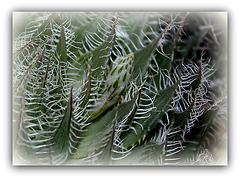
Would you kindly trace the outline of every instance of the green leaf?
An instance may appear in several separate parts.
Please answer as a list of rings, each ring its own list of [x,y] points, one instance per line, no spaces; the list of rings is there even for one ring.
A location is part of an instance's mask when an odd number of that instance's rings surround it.
[[[186,19],[189,14],[188,11],[185,16],[182,20],[180,27],[179,26],[175,33],[172,34],[171,40],[167,41],[162,48],[163,48],[163,52],[166,54],[164,55],[158,53],[156,57],[159,68],[162,69],[172,70],[173,65],[175,64],[178,58],[182,58],[182,54],[177,54],[178,50],[182,50],[180,45],[179,44],[181,40],[181,36],[180,38],[181,33],[183,30],[184,24]]]
[[[132,100],[125,103],[123,103],[118,106],[104,115],[100,117],[91,123],[90,125],[86,127],[86,131],[81,134],[82,139],[79,146],[78,145],[78,149],[76,152],[73,156],[73,158],[82,158],[94,153],[95,152],[106,145],[110,139],[109,136],[111,133],[113,129],[115,119],[118,123],[119,122],[130,116],[131,112],[133,111],[134,105],[136,99],[134,97]]]
[[[73,117],[72,112],[73,109],[72,104],[72,92],[73,86],[71,89],[70,97],[67,106],[65,110],[65,112],[64,116],[54,134],[52,140],[54,152],[54,154],[63,154],[68,153],[69,143],[69,138],[70,126],[71,118]]]
[[[92,50],[86,53],[81,54],[79,58],[76,59],[78,63],[78,65],[75,61],[71,62],[73,66],[77,66],[75,67],[82,69],[78,71],[79,75],[80,76],[81,76],[87,72],[89,61],[91,62],[92,70],[92,77],[95,79],[102,80],[106,75],[106,66],[113,49],[113,47],[115,40],[115,32],[116,20],[112,23],[112,27],[109,31],[106,38],[105,39],[99,46]],[[76,73],[75,70],[74,73]]]
[[[107,31],[108,25],[110,25],[110,24],[106,19],[110,20],[111,17],[108,16],[107,13],[99,13],[97,17],[90,19],[89,22],[82,24],[77,23],[74,25],[78,27],[74,29],[74,30],[76,38],[75,39],[76,42],[80,42],[82,44],[77,43],[75,44],[79,46],[80,44],[81,52],[82,53],[87,53],[87,52],[92,50],[93,47],[89,47],[89,43],[87,43],[87,41],[92,40],[94,46],[96,46],[100,43],[101,43],[104,38],[105,40],[105,35],[108,35],[103,31]],[[78,55],[78,52],[72,47],[73,48],[69,48],[77,55]],[[72,16],[74,19],[78,17],[81,18],[76,14]],[[89,15],[84,14],[87,16]]]
[[[213,126],[213,123],[219,111],[219,108],[215,108],[217,109],[210,110],[208,111],[200,117],[198,121],[196,121],[195,127],[188,133],[185,136],[185,141],[183,144],[185,147],[185,149],[180,153],[177,155],[181,156],[182,161],[186,160],[187,158],[191,158],[190,159],[195,156],[198,152],[199,147],[205,143],[207,139],[207,135],[209,134],[211,126]]]
[[[91,91],[91,74],[92,66],[90,65],[88,77],[87,83],[86,84],[82,90],[83,91],[80,95],[80,99],[83,98],[83,100],[80,106],[82,108],[84,108],[87,104],[89,100]]]
[[[204,42],[204,39],[208,33],[211,29],[211,26],[204,26],[200,29],[197,27],[193,26],[192,29],[193,27],[192,31],[193,35],[189,35],[187,39],[182,42],[179,42],[178,47],[179,52],[178,53],[185,59],[184,61],[186,62],[186,59],[189,59],[195,56],[197,51],[200,47],[201,43]],[[192,20],[191,19],[188,20],[191,20],[186,23],[194,23],[190,21]]]
[[[121,160],[114,161],[113,165],[114,164],[119,165],[125,164],[132,165],[158,165],[163,163],[163,154],[162,156],[163,150],[163,144],[159,144],[155,142],[149,142],[143,145],[137,146],[133,149],[129,155]]]
[[[57,53],[60,57],[60,61],[62,62],[66,62],[68,61],[67,50],[66,43],[66,39],[64,29],[62,24],[61,27],[61,32],[60,37],[57,48]]]
[[[135,54],[134,66],[134,70],[133,77],[134,79],[138,77],[139,74],[142,79],[147,71],[147,70],[152,59],[152,57],[151,57],[156,50],[158,46],[160,40],[164,34],[168,29],[171,23],[161,32],[161,34],[149,44],[143,48],[139,51],[138,50]],[[139,79],[137,83],[140,84],[140,83]]]
[[[108,109],[116,104],[120,98],[124,93],[129,83],[132,76],[132,73],[134,56],[132,53],[125,57],[116,59],[115,63],[112,68],[107,77],[105,90],[104,90],[102,95],[101,95],[100,99],[97,99],[97,105],[91,109],[94,112],[90,113],[91,117],[90,116],[89,122],[93,120],[103,113]]]
[[[44,34],[45,35],[48,33],[47,30],[46,30],[49,25],[51,20],[53,20],[56,14],[54,13],[50,15],[40,26],[32,36],[35,38],[32,39],[26,44],[20,49],[17,51],[15,53],[13,57],[15,58],[19,56],[20,56],[21,53],[25,53],[23,52],[27,47],[29,52],[30,50],[30,52],[36,48],[35,46],[30,46],[30,43],[31,45],[34,41],[38,41],[37,40],[40,36],[40,35]]]
[[[104,148],[99,150],[103,151],[102,152],[98,158],[98,164],[111,164],[112,162],[113,149],[114,145],[113,143],[114,143],[115,130],[116,124],[116,117],[115,117],[112,130],[110,135],[109,138],[106,143],[107,143],[106,146],[102,147]]]
[[[116,110],[112,110],[102,117],[93,122],[92,124],[86,127],[86,132],[83,132],[81,135],[82,139],[75,154],[73,154],[72,158],[82,158],[86,157],[91,154],[94,154],[98,149],[104,145],[108,137],[109,133],[111,133],[111,132],[113,125],[113,120],[115,116]]]
[[[180,127],[184,132],[184,134],[187,128],[187,126],[191,116],[189,115],[193,112],[192,111],[193,108],[197,97],[198,91],[197,91],[195,95],[195,97],[190,105],[182,112],[178,112],[170,111],[169,114],[171,117],[171,121],[173,122],[173,126],[176,127]]]
[[[112,27],[112,28],[110,31],[106,40],[97,48],[92,52],[92,68],[95,70],[92,72],[92,76],[99,79],[103,78],[106,72],[105,69],[107,67],[105,67],[112,52],[114,43],[115,43],[115,37],[116,33],[115,31],[117,19],[113,22]]]
[[[163,116],[168,109],[171,102],[174,96],[176,88],[177,88],[178,84],[176,84],[164,89],[159,91],[157,96],[156,97],[154,103],[155,108],[156,106],[156,110],[152,110],[151,112],[151,116],[148,118],[142,119],[141,121],[137,121],[142,125],[142,127],[138,124],[132,124],[132,127],[136,130],[131,130],[123,135],[123,137],[126,137],[123,143],[124,143],[124,147],[128,148],[129,147],[142,140],[147,134],[150,131],[161,121]],[[143,126],[143,130],[142,128]]]
[[[146,13],[132,12],[125,20],[127,24],[126,31],[125,33],[129,34],[129,36],[128,38],[122,37],[125,38],[126,38],[125,43],[128,43],[128,47],[129,45],[130,49],[133,49],[138,48],[139,50],[142,46],[141,47],[141,43],[143,43],[145,35],[140,31],[145,31],[146,27],[146,24],[148,20],[148,14]],[[129,38],[131,40],[130,42],[128,39]],[[134,44],[134,45],[132,44],[133,42]]]

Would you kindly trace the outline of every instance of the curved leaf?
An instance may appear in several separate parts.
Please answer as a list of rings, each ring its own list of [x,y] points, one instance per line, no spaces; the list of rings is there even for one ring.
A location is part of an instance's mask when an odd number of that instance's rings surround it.
[[[137,121],[142,125],[136,124],[132,124],[131,126],[136,130],[132,130],[127,133],[128,134],[122,135],[126,137],[123,143],[125,148],[127,148],[142,140],[147,134],[150,131],[161,121],[163,116],[168,109],[170,104],[172,101],[174,97],[175,91],[178,86],[178,84],[176,84],[164,89],[159,91],[156,97],[154,102],[155,110],[150,111],[151,115],[149,117],[140,121]]]
[[[172,23],[168,24],[166,28],[162,31],[160,35],[150,43],[139,51],[138,50],[135,54],[134,66],[134,70],[133,77],[134,79],[138,77],[139,74],[141,76],[139,77],[144,77],[146,72],[148,68],[152,58],[151,57],[152,55],[156,50],[159,44],[160,39],[162,38],[164,34],[169,28],[171,24]],[[140,82],[141,81],[137,82],[140,83]]]
[[[82,158],[92,154],[102,147],[106,145],[110,138],[109,137],[113,131],[112,132],[115,119],[118,123],[122,121],[124,125],[127,122],[121,120],[127,120],[133,110],[133,107],[136,99],[134,97],[131,101],[124,103],[121,104],[117,107],[107,113],[103,116],[92,122],[91,125],[87,126],[84,133],[80,134],[82,139],[79,146],[77,151],[73,156],[73,158]]]
[[[66,155],[68,154],[69,142],[69,135],[71,118],[73,117],[72,112],[73,109],[72,104],[72,86],[70,96],[67,106],[65,110],[65,112],[64,116],[54,134],[52,138],[53,148],[52,146],[53,151],[53,155]]]
[[[134,56],[133,54],[130,54],[125,57],[116,59],[115,63],[112,68],[112,69],[107,77],[106,82],[106,86],[100,97],[96,99],[96,103],[91,109],[90,117],[89,121],[93,120],[103,113],[109,108],[116,104],[120,98],[125,92],[126,88],[127,88],[131,78],[132,77],[132,73]]]

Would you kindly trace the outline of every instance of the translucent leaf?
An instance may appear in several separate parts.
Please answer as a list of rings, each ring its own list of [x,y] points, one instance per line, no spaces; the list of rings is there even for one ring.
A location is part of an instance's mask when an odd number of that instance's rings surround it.
[[[101,95],[101,97],[96,100],[96,102],[95,106],[90,109],[92,112],[90,113],[91,117],[90,116],[90,121],[97,117],[103,113],[109,108],[116,104],[117,102],[124,93],[129,83],[132,76],[133,64],[134,56],[133,54],[129,54],[128,56],[121,58],[116,59],[111,71],[109,73],[106,80],[106,85],[104,90]]]

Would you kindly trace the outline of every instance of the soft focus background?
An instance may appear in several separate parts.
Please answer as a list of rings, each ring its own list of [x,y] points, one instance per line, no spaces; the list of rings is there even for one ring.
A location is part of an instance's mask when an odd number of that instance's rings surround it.
[[[83,177],[114,178],[141,178],[145,178],[150,176],[157,177],[180,178],[223,178],[237,176],[239,172],[239,162],[240,158],[239,153],[240,149],[238,139],[240,135],[238,115],[239,87],[239,65],[238,44],[240,23],[239,19],[240,13],[237,1],[220,1],[214,0],[190,1],[186,0],[180,1],[153,1],[149,0],[145,2],[140,2],[124,0],[120,1],[77,1],[50,1],[45,0],[39,1],[29,1],[25,0],[19,1],[12,1],[10,0],[2,3],[1,10],[1,20],[3,21],[1,31],[1,58],[3,62],[0,70],[2,78],[1,99],[1,112],[3,112],[1,119],[3,123],[1,126],[1,139],[2,143],[1,152],[1,166],[2,176],[21,178],[50,178]],[[229,120],[229,167],[212,167],[208,168],[202,167],[186,168],[180,167],[170,168],[166,167],[162,168],[156,167],[138,168],[134,167],[126,168],[108,168],[104,167],[98,168],[91,167],[73,168],[57,168],[51,167],[47,168],[19,167],[12,167],[11,164],[11,80],[11,46],[12,36],[11,15],[12,11],[27,10],[87,10],[91,9],[100,10],[183,10],[204,10],[223,10],[229,12],[229,23],[228,36],[229,50],[228,55],[230,60],[229,63]]]

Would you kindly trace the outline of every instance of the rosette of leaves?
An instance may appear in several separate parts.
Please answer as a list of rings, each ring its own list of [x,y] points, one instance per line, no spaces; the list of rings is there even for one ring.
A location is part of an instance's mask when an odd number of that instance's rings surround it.
[[[220,164],[225,157],[216,150],[216,146],[226,147],[226,75],[226,54],[225,50],[226,33],[214,14],[143,12],[109,12],[103,13],[77,12],[55,13],[41,13],[27,14],[28,25],[21,28],[24,32],[16,32],[13,44],[13,72],[12,76],[13,94],[13,154],[15,163],[39,165],[43,164],[86,165],[156,165],[193,164]]]

